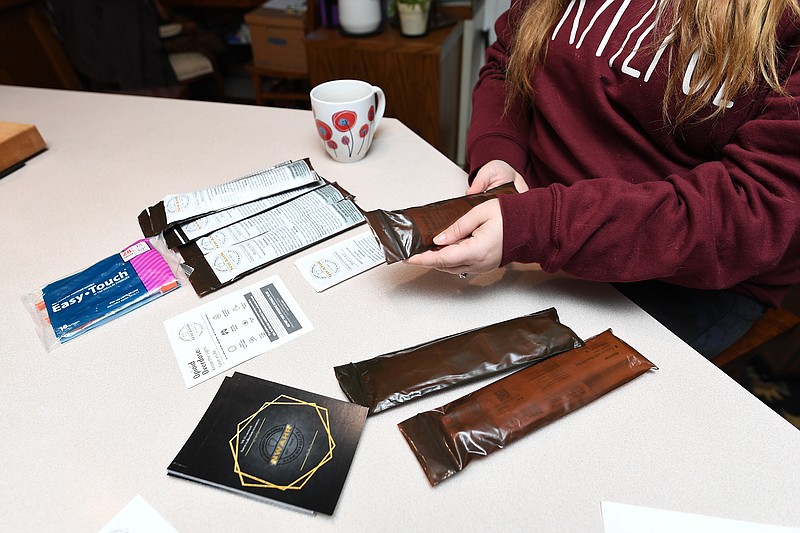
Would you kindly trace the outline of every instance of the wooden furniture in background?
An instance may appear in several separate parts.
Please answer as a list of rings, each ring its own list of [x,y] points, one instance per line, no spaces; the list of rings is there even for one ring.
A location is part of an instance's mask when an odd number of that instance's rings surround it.
[[[63,46],[54,32],[46,15],[43,1],[21,0],[0,0],[0,84],[76,90],[81,90],[83,86],[64,50]]]
[[[269,40],[272,30],[258,29],[251,22],[262,22],[270,20],[263,15],[264,7],[257,9],[245,15],[245,20],[250,25],[253,53],[253,61],[244,65],[244,69],[251,75],[256,103],[258,105],[270,104],[276,106],[288,105],[310,109],[309,93],[311,88],[308,69],[305,63],[306,55],[302,36],[320,26],[320,15],[315,0],[307,0],[300,36],[297,43],[294,39],[286,39],[284,46],[298,46],[302,48],[299,52],[302,57],[302,62],[290,61],[286,58],[275,58],[278,64],[293,68],[284,68],[259,62],[258,46],[262,46],[262,53],[274,53],[275,47],[263,47],[264,43],[257,43],[256,39]],[[286,26],[294,26],[284,24],[274,36],[288,36]],[[256,17],[252,16],[260,12],[262,16]]]
[[[246,9],[252,9],[257,7],[264,3],[264,0],[161,0],[161,3],[169,7],[211,8]]]
[[[70,59],[64,44],[54,29],[47,12],[44,0],[0,0],[0,84],[74,90],[91,90],[87,78],[81,77]],[[197,70],[194,52],[187,51],[177,55],[185,61],[177,63],[170,61],[180,82],[185,85],[171,85],[160,87],[129,88],[109,91],[140,95],[176,98],[185,98],[189,96],[188,85],[206,75],[214,76],[218,97],[223,95],[222,81],[218,68],[214,65],[211,70]],[[213,59],[208,59],[209,64],[213,64]]]
[[[216,52],[199,38],[197,28],[194,23],[169,22],[159,25],[159,35],[161,39],[171,67],[178,81],[185,89],[187,97],[190,93],[190,86],[207,78],[213,79],[215,98],[219,100],[224,99],[224,82]]]
[[[800,376],[800,316],[787,309],[779,308],[768,310],[750,329],[744,336],[712,360],[717,366],[730,373],[739,371],[741,366],[758,356],[768,372],[780,375],[791,375]]]
[[[380,34],[364,37],[348,37],[333,29],[319,29],[306,35],[305,42],[311,86],[340,77],[360,79],[381,87],[387,96],[386,116],[396,117],[449,158],[455,160],[457,153],[462,22],[450,26],[435,30],[421,38],[406,38],[401,36],[398,29],[386,26]]]
[[[302,73],[276,70],[262,67],[249,63],[243,66],[252,78],[254,93],[257,106],[267,104],[279,107],[286,103],[295,108],[297,103],[302,107],[310,108],[310,101],[309,96],[310,88],[307,73]]]

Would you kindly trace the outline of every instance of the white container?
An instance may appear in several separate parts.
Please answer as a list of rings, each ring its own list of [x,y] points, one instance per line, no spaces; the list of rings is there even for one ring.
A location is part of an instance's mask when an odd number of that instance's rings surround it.
[[[370,34],[378,30],[381,24],[381,7],[380,0],[338,0],[338,6],[339,22],[342,30],[346,33],[355,35]]]
[[[422,36],[427,34],[429,8],[430,4],[429,2],[424,5],[420,4],[410,4],[398,1],[397,6],[400,22],[402,35],[411,37]]]

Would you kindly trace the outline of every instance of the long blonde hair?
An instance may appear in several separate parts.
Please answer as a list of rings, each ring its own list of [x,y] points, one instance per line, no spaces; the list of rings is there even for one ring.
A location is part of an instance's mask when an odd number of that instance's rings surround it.
[[[695,52],[700,53],[687,96],[679,106],[673,124],[680,124],[697,115],[704,106],[714,98],[718,90],[722,87],[722,101],[733,101],[735,97],[753,89],[763,80],[774,90],[783,92],[779,71],[776,32],[779,22],[787,10],[791,9],[797,17],[800,13],[799,0],[666,0],[659,5],[657,27],[666,28],[664,37],[670,39],[677,67],[671,70],[663,103],[665,118],[670,104],[681,91],[682,74]],[[522,12],[512,13],[511,21],[516,32],[507,67],[508,88],[506,102],[507,108],[519,97],[532,102],[535,95],[530,74],[533,66],[544,62],[550,31],[570,0],[529,0]],[[711,116],[722,113],[726,106],[720,104]]]

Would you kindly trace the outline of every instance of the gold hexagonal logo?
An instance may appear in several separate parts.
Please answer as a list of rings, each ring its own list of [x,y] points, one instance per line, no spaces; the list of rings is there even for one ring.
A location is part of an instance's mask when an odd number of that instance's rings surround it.
[[[336,445],[331,434],[327,408],[282,394],[272,401],[264,403],[257,411],[237,425],[237,432],[229,441],[234,463],[234,472],[239,476],[242,487],[257,487],[283,490],[300,490],[322,466],[331,460]]]

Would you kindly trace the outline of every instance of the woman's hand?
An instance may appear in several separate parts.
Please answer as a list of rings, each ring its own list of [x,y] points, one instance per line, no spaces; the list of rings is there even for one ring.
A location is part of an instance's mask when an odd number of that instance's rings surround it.
[[[482,203],[474,207],[443,232],[434,238],[434,244],[444,247],[435,251],[428,251],[415,255],[405,261],[410,264],[431,268],[454,274],[488,272],[498,267],[502,259],[503,239],[503,223],[499,201],[495,198]]]
[[[489,189],[508,183],[513,182],[518,192],[524,192],[528,190],[528,187],[522,176],[517,172],[507,162],[500,160],[492,160],[483,166],[478,172],[469,188],[467,189],[466,194],[470,194],[481,193]]]

